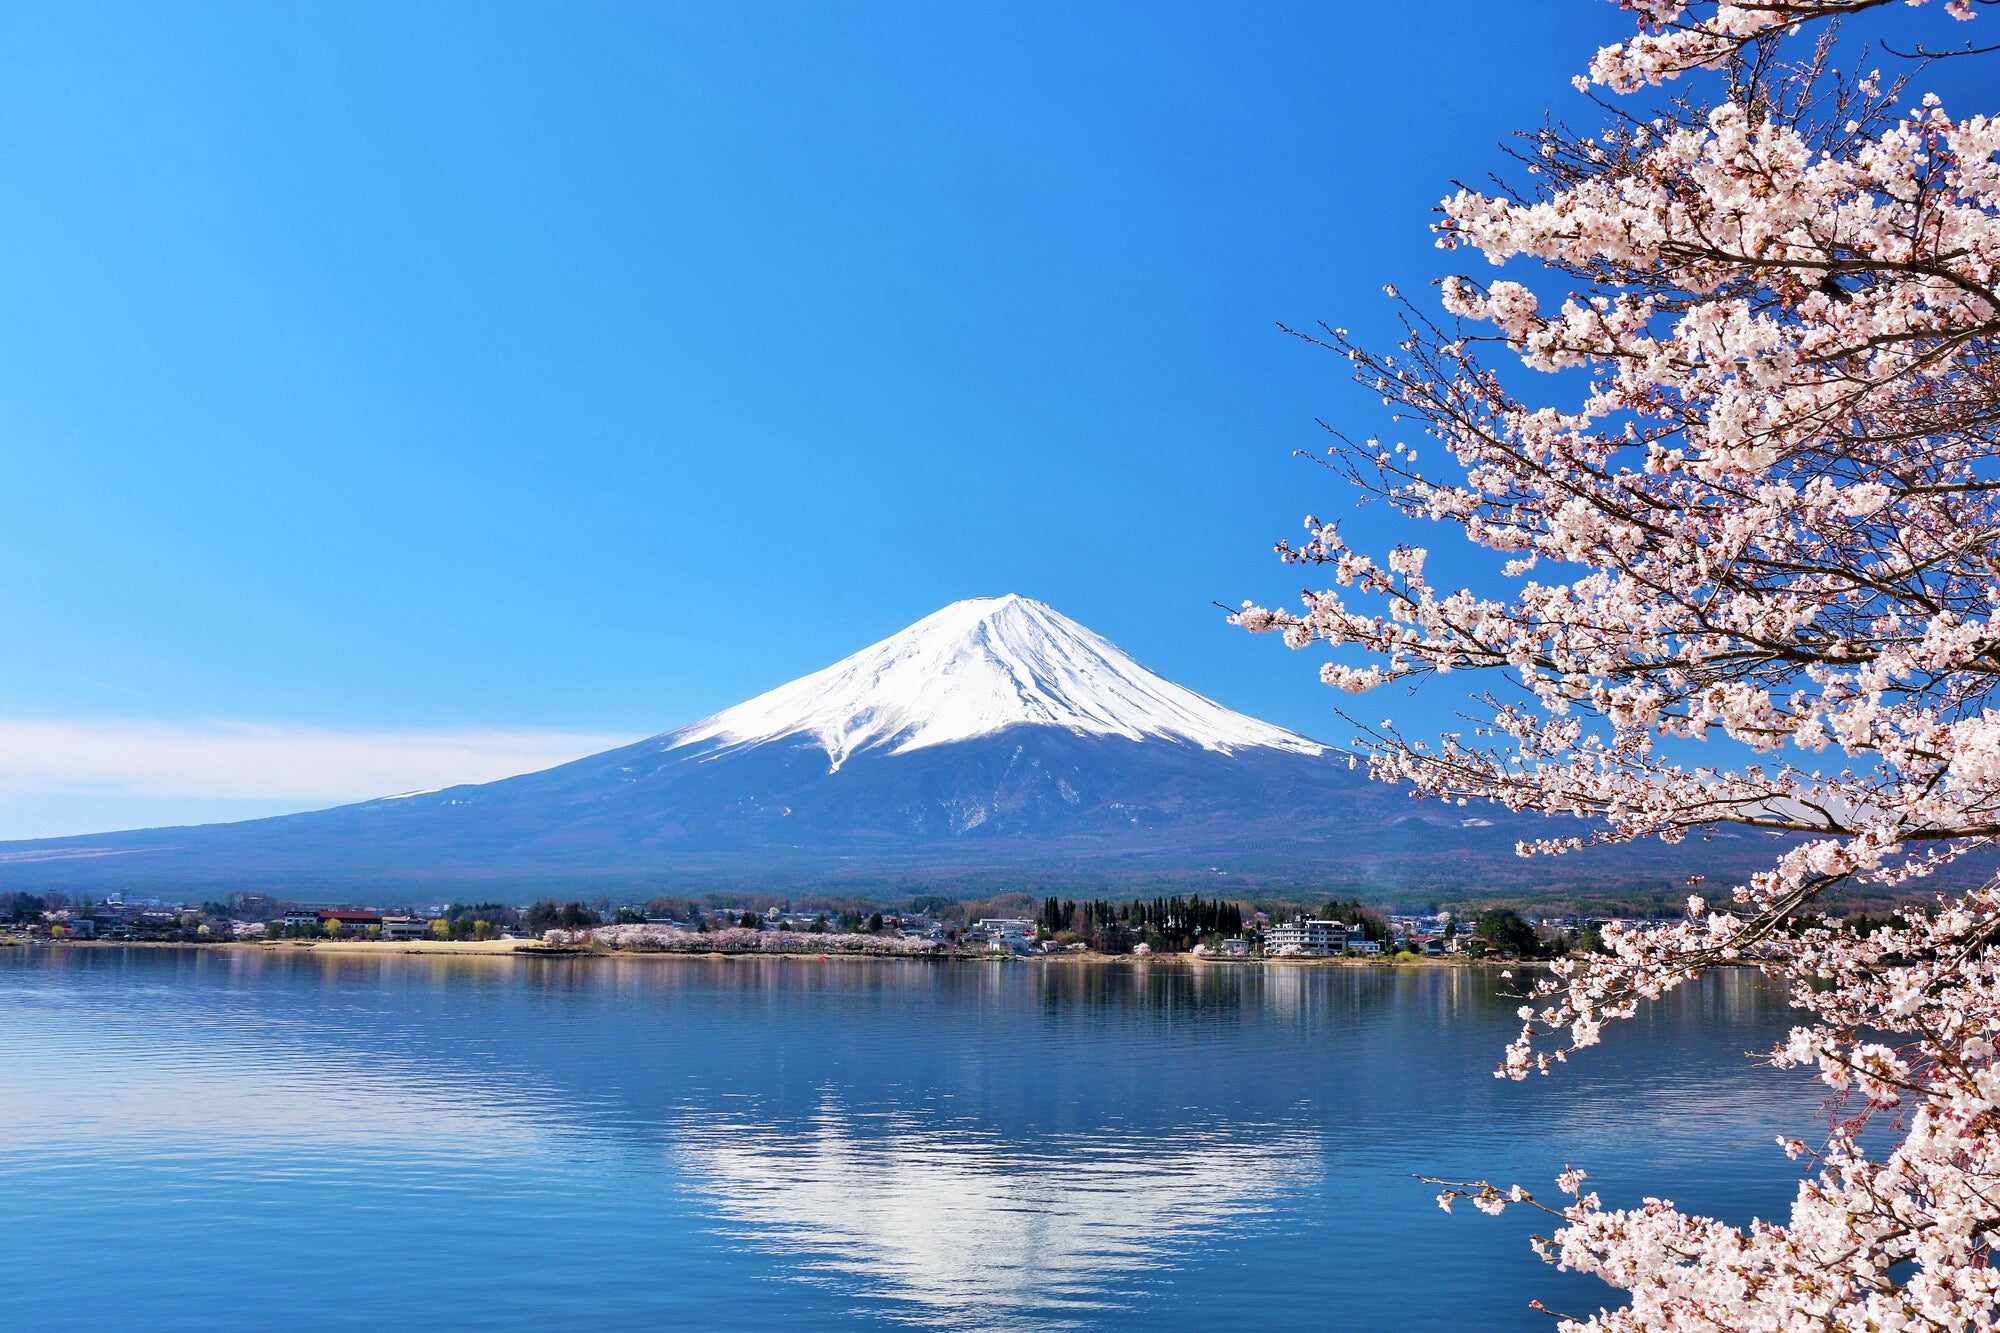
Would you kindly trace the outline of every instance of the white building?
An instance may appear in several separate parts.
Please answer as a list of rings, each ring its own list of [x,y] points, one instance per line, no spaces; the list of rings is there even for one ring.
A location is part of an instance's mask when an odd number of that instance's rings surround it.
[[[1305,919],[1272,925],[1265,933],[1265,952],[1277,956],[1327,956],[1346,952],[1350,927],[1344,922],[1316,919]]]

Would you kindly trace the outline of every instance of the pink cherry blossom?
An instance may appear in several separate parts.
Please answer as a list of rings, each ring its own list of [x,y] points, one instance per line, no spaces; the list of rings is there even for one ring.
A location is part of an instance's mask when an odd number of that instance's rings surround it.
[[[1956,1329],[2000,1326],[2000,1060],[2000,884],[1929,895],[1892,925],[1861,934],[1816,905],[1837,886],[1906,887],[2000,837],[2000,119],[1956,112],[1902,82],[1837,69],[1824,25],[1889,0],[1627,1],[1639,33],[1598,53],[1581,84],[1624,95],[1696,76],[1682,99],[1623,114],[1595,138],[1544,129],[1524,156],[1540,187],[1530,194],[1460,192],[1442,203],[1440,246],[1519,271],[1443,283],[1443,323],[1407,305],[1408,340],[1382,355],[1329,328],[1324,338],[1401,420],[1418,422],[1450,460],[1444,472],[1420,470],[1408,444],[1339,438],[1330,459],[1361,492],[1415,521],[1453,528],[1494,558],[1493,592],[1439,586],[1423,549],[1408,543],[1382,558],[1349,547],[1339,524],[1315,519],[1279,554],[1320,581],[1295,610],[1245,605],[1239,625],[1337,651],[1322,679],[1345,691],[1474,669],[1495,679],[1479,725],[1426,743],[1384,724],[1361,737],[1372,772],[1425,796],[1590,818],[1597,832],[1522,843],[1530,856],[1736,824],[1795,836],[1719,910],[1697,897],[1669,928],[1606,932],[1604,955],[1561,963],[1540,983],[1500,1077],[1547,1073],[1615,1022],[1715,965],[1753,963],[1786,986],[1805,1020],[1769,1058],[1816,1072],[1838,1110],[1822,1142],[1781,1145],[1813,1166],[1785,1220],[1738,1225],[1686,1214],[1662,1197],[1611,1209],[1569,1169],[1551,1200],[1481,1182],[1446,1184],[1439,1203],[1540,1207],[1561,1223],[1540,1252],[1627,1292],[1624,1307],[1564,1322],[1566,1329]],[[1521,393],[1537,371],[1569,374],[1539,398]],[[1688,759],[1697,741],[1724,742],[1714,761]],[[1490,349],[1518,363],[1503,376],[1480,358]]]
[[[928,938],[832,932],[822,933],[730,927],[703,932],[674,926],[631,924],[572,930],[550,930],[543,937],[546,943],[565,947],[600,946],[637,952],[706,953],[723,952],[802,954],[838,952],[918,956],[942,952],[943,943]]]

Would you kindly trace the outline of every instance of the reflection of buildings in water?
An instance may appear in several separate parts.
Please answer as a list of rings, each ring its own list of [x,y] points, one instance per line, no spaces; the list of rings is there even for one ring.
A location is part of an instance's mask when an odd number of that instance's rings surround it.
[[[1242,977],[1240,1003],[1260,1005],[1268,1013],[1291,1021],[1332,1017],[1347,1022],[1373,1010],[1395,1010],[1407,1021],[1497,1024],[1501,1042],[1512,1038],[1517,1010],[1546,972],[1533,963],[1508,966],[1396,966],[1276,963],[1247,968],[1217,968]],[[1641,1014],[1656,1022],[1684,1024],[1691,1019],[1734,1024],[1775,1021],[1790,1009],[1782,988],[1751,967],[1714,969],[1697,984],[1680,988],[1663,1002],[1641,1006]]]
[[[1261,969],[1258,977],[1260,996],[1264,1008],[1275,1015],[1295,1020],[1304,1016],[1311,1007],[1317,989],[1323,989],[1324,971],[1295,966],[1280,966]]]
[[[1282,1019],[1289,1023],[1328,1020],[1349,1028],[1378,1011],[1395,1011],[1432,1020],[1461,1018],[1498,1019],[1511,1026],[1524,981],[1502,977],[1498,969],[1343,965],[1337,962],[1161,962],[1145,959],[1104,963],[1047,965],[1033,969],[1031,984],[1044,1011],[1069,1016],[1081,1010],[1143,1011],[1188,1016],[1200,1014]]]
[[[1497,1008],[1510,1015],[1519,1001],[1508,996],[1494,974],[1484,969],[1405,968],[1305,962],[1275,962],[1248,968],[1230,968],[1243,976],[1244,1002],[1253,1003],[1268,1015],[1290,1021],[1327,1020],[1349,1028],[1376,1021],[1377,1011],[1391,1011],[1430,1022],[1456,1017],[1472,1017]]]
[[[915,1116],[861,1117],[827,1105],[800,1130],[738,1119],[691,1124],[678,1133],[676,1154],[723,1215],[749,1227],[757,1244],[804,1255],[809,1269],[858,1280],[864,1293],[910,1303],[924,1325],[1003,1325],[1015,1319],[1047,1327],[1052,1312],[1117,1305],[1141,1276],[1171,1262],[1175,1250],[1261,1213],[1318,1174],[1318,1145],[1302,1131],[1176,1125],[1169,1141],[1123,1129],[1012,1142],[984,1130],[928,1127]]]
[[[1683,1015],[1692,1013],[1709,1020],[1723,1020],[1733,1023],[1796,1021],[1799,1014],[1791,1005],[1784,985],[1765,976],[1760,969],[1748,966],[1722,968],[1711,972],[1703,985],[1682,987],[1673,999]]]

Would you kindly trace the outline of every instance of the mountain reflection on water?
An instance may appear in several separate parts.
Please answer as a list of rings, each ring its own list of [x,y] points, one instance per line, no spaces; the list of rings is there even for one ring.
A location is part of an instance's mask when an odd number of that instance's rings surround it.
[[[1317,1171],[1315,1144],[1305,1132],[1246,1126],[1181,1125],[1169,1144],[1113,1129],[1093,1134],[1060,1134],[1020,1143],[971,1126],[928,1126],[907,1115],[890,1114],[866,1123],[830,1102],[802,1129],[731,1117],[687,1127],[677,1152],[682,1165],[704,1178],[712,1198],[754,1244],[805,1258],[804,1276],[852,1283],[857,1292],[908,1304],[903,1316],[927,1326],[1003,1327],[1021,1321],[1043,1326],[1115,1303],[1131,1277],[1173,1263],[1177,1248],[1225,1243],[1229,1228],[1265,1210],[1273,1198],[1303,1187]]]
[[[1782,1034],[1789,1011],[1752,973],[1719,974],[1624,1025],[1557,1078],[1516,1085],[1490,1077],[1518,1003],[1493,971],[1096,964],[879,963],[782,959],[498,959],[239,950],[0,950],[0,1206],[12,1247],[0,1274],[0,1327],[358,1328],[426,1321],[453,1328],[585,1323],[600,1327],[931,1326],[1540,1328],[1526,1301],[1590,1310],[1612,1293],[1535,1263],[1525,1243],[1532,1219],[1444,1216],[1413,1175],[1488,1175],[1535,1185],[1576,1161],[1614,1204],[1654,1192],[1740,1221],[1785,1207],[1797,1178],[1771,1138],[1811,1129],[1820,1109],[1811,1081],[1742,1059]],[[45,1280],[90,1256],[89,1288]],[[331,1281],[361,1272],[426,1274],[424,1281]]]

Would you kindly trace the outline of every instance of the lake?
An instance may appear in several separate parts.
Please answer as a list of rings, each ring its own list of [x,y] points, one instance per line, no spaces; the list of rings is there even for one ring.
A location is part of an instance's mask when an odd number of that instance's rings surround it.
[[[1557,1077],[1516,1084],[1491,1077],[1518,1005],[1495,970],[750,959],[436,957],[222,949],[0,948],[0,1329],[699,1328],[1551,1328],[1527,1301],[1578,1312],[1616,1301],[1614,1291],[1534,1259],[1529,1215],[1444,1214],[1414,1174],[1489,1177],[1547,1191],[1566,1162],[1586,1167],[1609,1204],[1655,1194],[1735,1220],[1784,1212],[1798,1176],[1772,1139],[1824,1122],[1817,1084],[1743,1059],[1783,1033],[1790,1011],[1753,973],[1719,974],[1624,1025]]]

